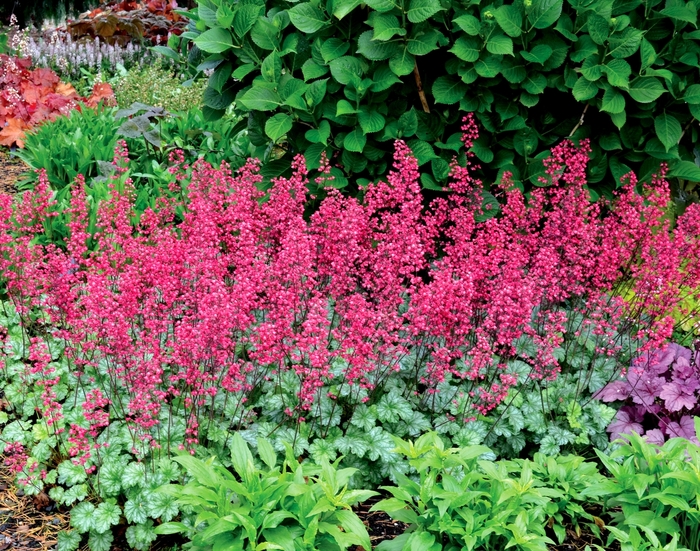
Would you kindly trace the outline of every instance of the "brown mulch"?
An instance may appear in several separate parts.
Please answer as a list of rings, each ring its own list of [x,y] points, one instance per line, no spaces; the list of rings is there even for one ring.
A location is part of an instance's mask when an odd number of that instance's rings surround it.
[[[21,175],[29,169],[23,161],[16,157],[12,156],[6,148],[0,147],[0,193],[7,193],[12,194],[17,193],[15,185]]]
[[[68,514],[64,512],[59,512],[56,506],[44,492],[36,496],[27,496],[15,486],[13,474],[4,466],[0,464],[0,551],[10,549],[14,551],[48,551],[56,548],[58,532],[69,528]]]

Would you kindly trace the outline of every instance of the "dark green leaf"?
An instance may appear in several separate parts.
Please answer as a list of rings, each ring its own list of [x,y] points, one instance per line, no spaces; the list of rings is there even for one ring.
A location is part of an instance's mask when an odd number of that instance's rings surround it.
[[[541,29],[547,28],[555,23],[562,13],[563,0],[533,0],[532,5],[527,17],[534,28]]]
[[[431,17],[439,11],[444,9],[438,0],[410,0],[409,2],[407,14],[408,19],[413,23],[421,23]]]
[[[642,31],[629,27],[628,27],[620,33],[613,34],[608,41],[610,50],[609,53],[612,57],[620,59],[628,57],[636,53],[639,48],[643,35]]]
[[[218,66],[209,78],[208,85],[219,93],[221,93],[232,74],[233,67],[231,62],[225,62]]]
[[[479,34],[481,27],[479,20],[475,17],[471,15],[463,15],[458,17],[453,20],[453,23],[457,24],[464,32],[472,36],[476,36]]]
[[[373,61],[381,61],[389,59],[398,53],[400,46],[393,42],[388,42],[376,41],[372,39],[373,31],[369,30],[364,32],[359,36],[357,44],[357,53],[360,54]]]
[[[291,130],[293,122],[291,116],[283,113],[278,113],[266,121],[265,126],[265,133],[275,143],[284,136]]]
[[[247,108],[252,110],[267,111],[273,110],[280,106],[283,103],[279,95],[273,90],[260,86],[255,85],[250,89],[240,98],[240,102]]]
[[[489,52],[493,54],[504,55],[513,55],[513,43],[512,39],[504,35],[494,35],[489,38],[486,47]]]
[[[220,27],[216,27],[206,31],[197,37],[193,42],[203,51],[209,53],[222,53],[232,48],[233,44],[231,35],[229,31]]]
[[[357,58],[350,56],[343,56],[333,60],[329,64],[334,79],[340,83],[345,85],[349,84],[353,81],[353,77],[360,78],[362,77],[364,71],[362,62]]]
[[[679,142],[682,132],[681,126],[678,120],[674,116],[664,113],[655,118],[654,125],[657,136],[664,146],[667,151]]]
[[[632,70],[629,64],[622,59],[613,59],[606,64],[603,68],[604,72],[606,73],[608,82],[613,86],[620,88],[629,89],[629,80]]]
[[[629,84],[629,94],[634,100],[640,103],[650,103],[654,101],[666,91],[661,81],[654,77],[638,77]],[[700,85],[694,85],[698,87],[699,94],[698,99],[698,103],[700,103]]]
[[[589,16],[587,23],[587,28],[592,41],[599,45],[603,45],[607,41],[609,34],[609,20],[601,15],[594,13]]]
[[[261,68],[261,74],[266,81],[273,83],[277,83],[281,77],[282,71],[282,62],[279,53],[276,51],[272,51],[263,61]]]
[[[313,33],[321,29],[329,23],[324,14],[318,8],[307,2],[296,5],[289,9],[288,12],[291,22],[296,28],[305,33]]]
[[[367,139],[363,132],[360,128],[356,128],[346,135],[343,143],[343,147],[347,150],[353,152],[361,153],[364,148]]]
[[[496,9],[493,14],[498,24],[503,30],[507,34],[512,37],[517,37],[521,35],[522,31],[522,16],[521,9],[515,5],[503,5]]]
[[[406,29],[402,27],[395,15],[390,15],[373,12],[370,17],[370,23],[373,27],[373,40],[387,41],[397,35],[402,36],[406,35]]]
[[[585,101],[592,98],[597,94],[598,90],[598,85],[594,82],[592,82],[585,78],[581,76],[577,81],[572,90],[572,94],[577,101]]]
[[[231,87],[225,88],[220,92],[213,88],[207,87],[203,95],[203,103],[210,108],[217,110],[224,110],[232,103],[235,98],[235,93]]]
[[[467,94],[467,86],[462,82],[450,76],[440,76],[435,81],[432,88],[432,92],[436,103],[448,104],[448,105],[457,103]]]
[[[553,50],[549,45],[545,44],[537,44],[530,52],[524,51],[519,52],[523,58],[530,62],[544,64],[549,58],[552,54]]]
[[[621,93],[612,87],[608,87],[605,92],[602,100],[601,111],[605,111],[614,114],[623,112],[625,107],[625,100]]]
[[[394,74],[398,76],[404,76],[412,73],[415,65],[415,61],[413,55],[410,54],[406,48],[398,53],[389,60],[389,67]]]
[[[385,124],[385,118],[375,109],[371,109],[366,106],[362,106],[358,114],[358,121],[362,129],[365,134],[377,132],[383,129]]]
[[[459,36],[452,47],[449,51],[455,54],[460,59],[469,62],[474,62],[478,60],[480,51],[480,42],[475,38],[463,36]]]
[[[330,38],[325,40],[321,46],[321,54],[325,62],[328,63],[333,60],[344,55],[348,51],[350,44],[342,39],[336,38]]]
[[[692,84],[684,91],[683,99],[686,103],[694,105],[700,104],[700,84]]]
[[[237,36],[244,37],[253,27],[256,21],[263,11],[263,7],[259,5],[251,4],[240,5],[235,11],[233,22],[233,29]]]

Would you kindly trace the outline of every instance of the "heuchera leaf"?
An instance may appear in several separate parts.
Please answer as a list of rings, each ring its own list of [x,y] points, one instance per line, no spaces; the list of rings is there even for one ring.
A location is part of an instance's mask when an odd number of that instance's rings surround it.
[[[635,432],[639,434],[643,434],[643,428],[641,424],[642,419],[639,415],[637,408],[625,406],[619,410],[613,422],[608,426],[607,431],[611,433],[611,440],[616,440],[623,434],[631,434]]]
[[[664,400],[667,409],[672,412],[679,411],[683,408],[690,410],[696,405],[696,396],[692,393],[687,393],[683,387],[675,382],[663,384],[663,388],[659,395],[660,398]]]

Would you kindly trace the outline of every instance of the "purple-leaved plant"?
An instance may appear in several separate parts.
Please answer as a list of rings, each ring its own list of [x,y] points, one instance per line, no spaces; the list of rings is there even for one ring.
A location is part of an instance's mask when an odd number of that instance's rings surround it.
[[[646,437],[648,441],[661,444],[668,438],[682,437],[698,443],[695,434],[693,416],[700,416],[700,404],[698,400],[700,387],[700,340],[694,344],[695,351],[672,342],[662,349],[646,353],[637,358],[624,377],[605,386],[595,397],[605,402],[626,401],[607,430],[611,433],[611,440],[617,439],[623,435],[635,432]]]

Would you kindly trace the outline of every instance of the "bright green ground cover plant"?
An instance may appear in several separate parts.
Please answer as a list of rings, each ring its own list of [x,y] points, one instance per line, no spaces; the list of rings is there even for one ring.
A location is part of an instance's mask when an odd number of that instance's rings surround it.
[[[637,434],[625,435],[625,441],[609,456],[598,452],[598,457],[608,471],[610,479],[595,482],[581,492],[583,496],[603,499],[615,525],[607,527],[610,531],[608,542],[614,539],[620,541],[622,551],[633,551],[651,549],[679,549],[686,548],[695,551],[700,550],[700,448],[697,443],[700,433],[700,418],[695,417],[696,442],[683,438],[671,438],[660,447],[647,442]]]
[[[208,115],[216,116],[234,101],[237,109],[249,113],[249,133],[261,156],[268,158],[271,143],[281,144],[288,154],[275,167],[282,172],[296,153],[303,152],[310,166],[317,166],[322,150],[339,162],[335,187],[353,186],[383,175],[390,161],[392,139],[407,139],[424,168],[423,187],[440,190],[448,178],[450,157],[459,149],[459,112],[472,111],[488,132],[472,148],[493,182],[497,172],[510,171],[522,186],[540,185],[541,161],[551,146],[567,136],[592,138],[593,150],[588,182],[600,191],[614,189],[618,179],[632,168],[645,180],[664,161],[669,161],[674,182],[688,191],[700,178],[695,152],[700,136],[695,120],[700,114],[700,32],[697,28],[697,0],[517,0],[513,2],[430,0],[318,0],[290,3],[279,0],[254,0],[235,4],[222,0],[201,0],[188,15],[192,20],[188,31],[158,51],[172,57],[190,40],[196,47],[188,54],[201,71],[215,69],[203,98]]]
[[[155,529],[157,534],[186,533],[193,541],[184,547],[193,551],[245,550],[254,551],[277,549],[288,551],[336,551],[358,546],[370,551],[370,540],[366,528],[350,507],[378,493],[366,490],[348,490],[348,482],[355,469],[339,469],[325,461],[319,466],[307,463],[301,464],[295,459],[293,449],[288,445],[281,467],[272,445],[262,437],[257,440],[257,449],[262,465],[258,467],[246,441],[236,432],[231,441],[231,462],[234,473],[215,462],[214,458],[206,462],[187,455],[178,456],[174,459],[184,467],[192,479],[185,485],[162,486],[159,491],[175,498],[184,511],[192,511],[182,522],[168,522]]]
[[[58,191],[70,186],[78,174],[83,175],[88,182],[109,173],[118,139],[126,140],[129,152],[131,174],[137,184],[149,182],[152,186],[167,185],[169,178],[167,174],[169,155],[174,149],[181,149],[190,163],[201,157],[216,167],[224,159],[235,169],[241,167],[248,153],[248,143],[241,120],[229,117],[207,122],[198,108],[176,113],[140,102],[136,102],[123,110],[106,108],[74,110],[67,116],[61,116],[40,126],[26,136],[25,147],[15,153],[32,169],[18,184],[19,190],[32,189],[38,180],[38,171],[45,170],[52,188]]]
[[[604,480],[593,463],[586,463],[583,458],[572,456],[557,458],[537,454],[534,461],[500,461],[495,463],[487,459],[492,450],[481,445],[447,449],[440,437],[434,433],[427,433],[413,442],[397,441],[397,451],[406,456],[418,475],[418,480],[401,475],[397,486],[381,487],[393,496],[374,505],[373,510],[386,511],[393,519],[408,523],[407,531],[393,540],[382,542],[378,547],[379,551],[423,550],[428,551],[515,549],[531,551],[545,551],[548,544],[556,543],[546,534],[546,527],[550,526],[561,544],[566,537],[565,526],[577,527],[581,523],[591,526],[600,521],[584,510],[581,491],[592,482]]]
[[[414,442],[397,441],[397,450],[408,459],[419,478],[401,477],[397,486],[382,487],[393,496],[383,500],[373,507],[409,525],[405,534],[377,546],[380,551],[415,551],[519,549],[531,551],[545,551],[553,542],[544,528],[549,526],[559,543],[565,542],[567,525],[578,531],[582,526],[600,538],[600,545],[594,543],[593,548],[603,551],[615,542],[625,551],[649,550],[664,551],[698,550],[700,542],[698,499],[700,492],[700,448],[690,440],[677,438],[667,441],[661,449],[634,434],[610,456],[598,451],[598,457],[609,473],[607,477],[600,473],[597,465],[577,456],[554,457],[536,454],[534,460],[488,461],[489,447],[475,446],[448,449],[435,433],[427,433]],[[603,512],[599,518],[589,512],[591,505],[604,505]],[[700,419],[696,418],[696,431],[700,436]]]

